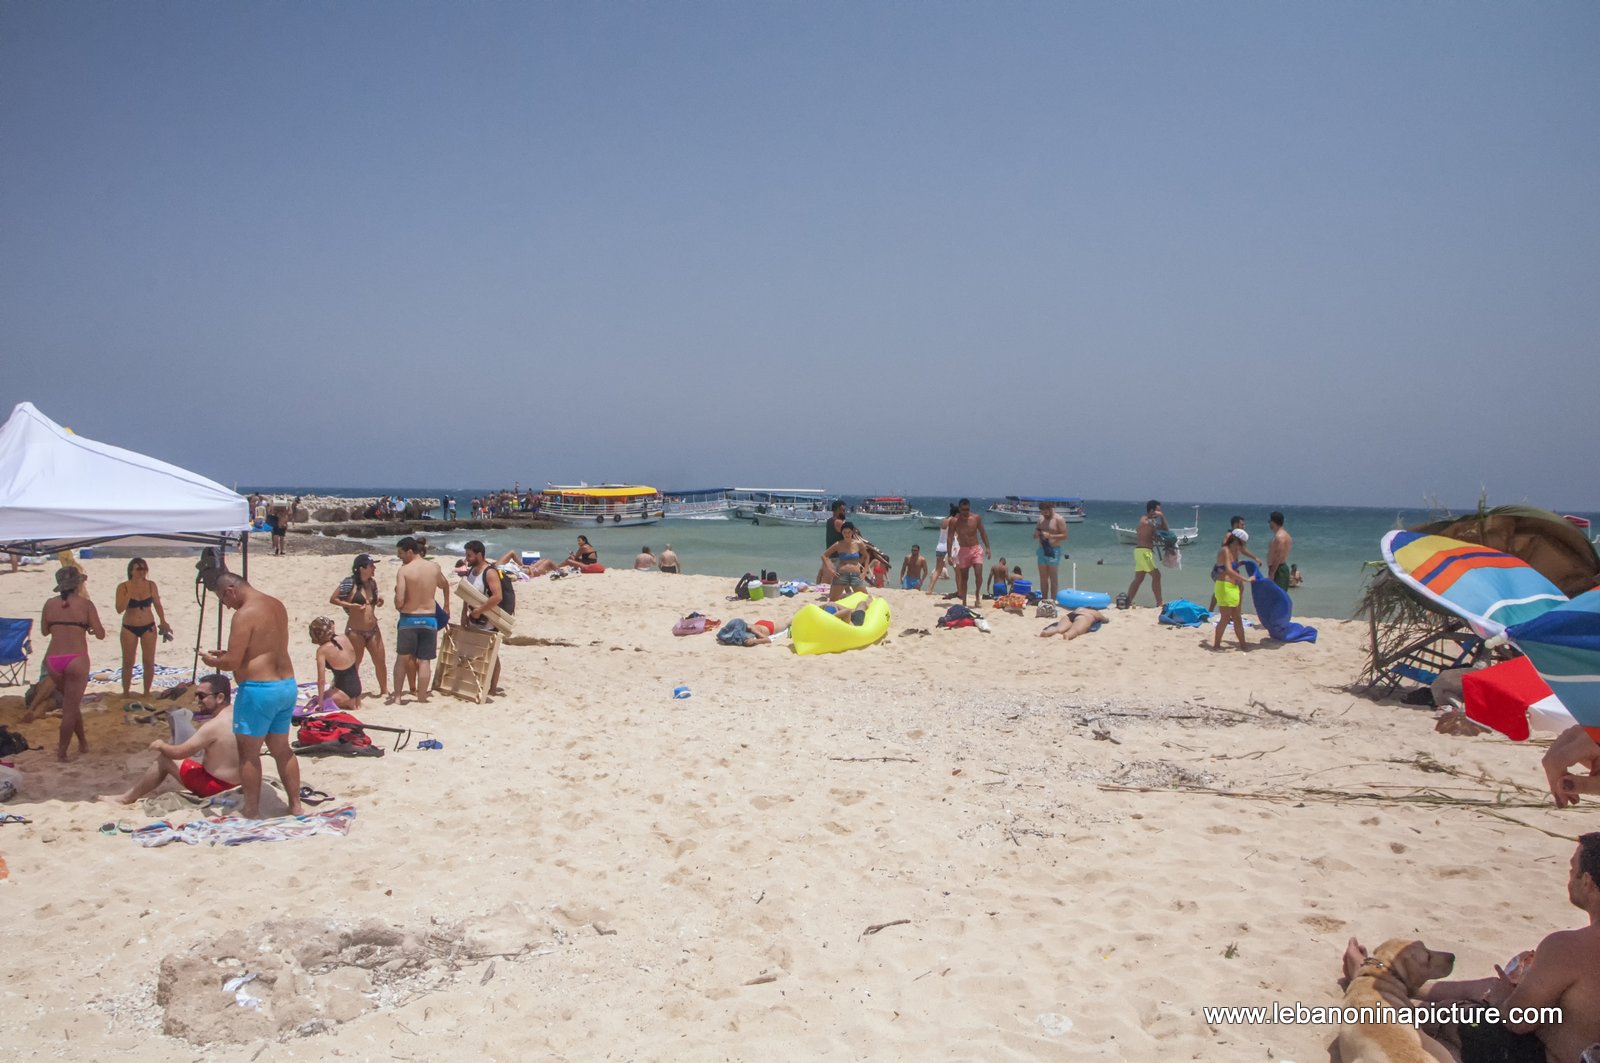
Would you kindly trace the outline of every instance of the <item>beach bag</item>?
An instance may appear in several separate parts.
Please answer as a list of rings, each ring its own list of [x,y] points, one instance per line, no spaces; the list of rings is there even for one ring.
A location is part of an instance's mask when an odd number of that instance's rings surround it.
[[[750,583],[758,578],[755,574],[747,572],[739,578],[734,589],[732,600],[749,600],[750,596],[749,587]]]
[[[1186,627],[1199,627],[1211,616],[1206,609],[1186,599],[1176,599],[1165,603],[1158,618],[1158,624]]]
[[[957,604],[949,607],[943,617],[938,620],[936,626],[943,628],[971,627],[976,625],[977,614],[967,607]]]
[[[24,736],[5,727],[0,725],[0,757],[9,756],[28,751],[30,747],[27,740]]]
[[[685,636],[703,633],[709,628],[717,625],[719,621],[695,612],[677,621],[673,626],[672,633],[676,636]]]
[[[298,728],[294,750],[299,755],[383,756],[384,750],[373,745],[369,736],[365,734],[358,719],[347,713],[340,712],[305,720]]]
[[[751,635],[747,624],[743,619],[735,618],[730,620],[719,629],[716,634],[717,641],[724,645],[743,646],[745,641]]]
[[[1035,614],[1036,618],[1056,618],[1058,615],[1056,603],[1045,600],[1041,600],[1037,606]]]

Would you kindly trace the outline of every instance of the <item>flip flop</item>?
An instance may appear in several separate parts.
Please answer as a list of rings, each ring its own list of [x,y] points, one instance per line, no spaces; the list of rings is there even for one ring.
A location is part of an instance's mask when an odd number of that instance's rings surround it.
[[[128,820],[113,822],[106,822],[101,825],[98,832],[103,835],[110,836],[116,836],[120,834],[133,834],[137,828]]]
[[[0,814],[0,825],[13,823],[24,824],[30,824],[31,820],[27,817],[16,814]]]
[[[442,742],[436,739],[428,739],[417,742],[417,749],[441,750],[444,748]]]
[[[299,794],[301,801],[307,805],[316,806],[334,800],[331,796],[325,792],[313,788],[309,786],[301,786]]]

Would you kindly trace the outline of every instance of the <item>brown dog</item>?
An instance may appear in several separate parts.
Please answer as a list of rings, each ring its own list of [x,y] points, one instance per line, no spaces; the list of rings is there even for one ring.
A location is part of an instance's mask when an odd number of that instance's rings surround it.
[[[1428,981],[1449,975],[1456,959],[1453,954],[1430,950],[1419,940],[1391,939],[1378,946],[1352,977],[1343,1001],[1345,1007],[1371,1007],[1410,1008],[1417,990]],[[1454,1058],[1445,1046],[1409,1024],[1397,1022],[1344,1023],[1339,1030],[1338,1041],[1341,1063],[1452,1063]]]

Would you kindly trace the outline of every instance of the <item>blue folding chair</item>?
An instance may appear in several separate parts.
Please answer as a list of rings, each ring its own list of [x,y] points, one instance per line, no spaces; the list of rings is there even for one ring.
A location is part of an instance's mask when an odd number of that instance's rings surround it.
[[[32,651],[30,636],[33,620],[29,619],[0,618],[0,684],[15,685],[26,681],[28,657]]]

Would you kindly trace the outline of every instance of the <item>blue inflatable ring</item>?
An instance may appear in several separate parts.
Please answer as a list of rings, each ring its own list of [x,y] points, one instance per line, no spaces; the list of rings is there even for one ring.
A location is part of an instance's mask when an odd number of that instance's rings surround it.
[[[1069,589],[1065,589],[1058,592],[1055,599],[1058,605],[1068,608],[1085,608],[1104,609],[1109,607],[1112,603],[1111,597],[1103,593]]]

